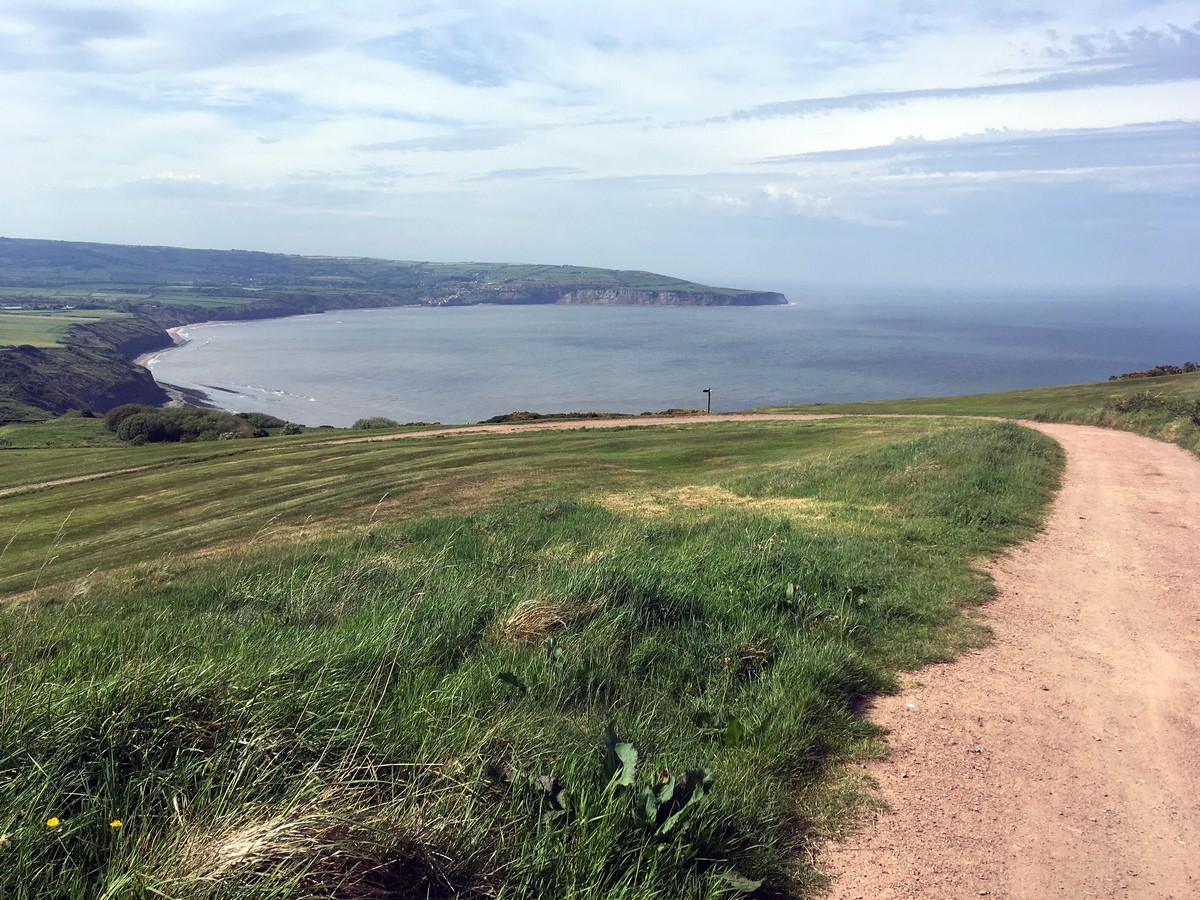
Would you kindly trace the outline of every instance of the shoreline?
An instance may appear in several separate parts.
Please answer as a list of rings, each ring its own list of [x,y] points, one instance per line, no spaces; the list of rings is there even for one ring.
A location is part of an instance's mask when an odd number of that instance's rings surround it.
[[[215,320],[211,322],[189,323],[164,329],[165,333],[171,340],[171,346],[140,354],[132,359],[132,364],[145,368],[151,375],[155,382],[167,395],[169,399],[163,404],[164,408],[189,407],[203,409],[221,409],[213,401],[210,395],[199,389],[179,386],[161,381],[155,376],[153,365],[162,354],[190,343],[190,338],[183,335],[187,329],[207,324],[216,324]]]
[[[797,305],[780,292],[756,292],[774,294],[782,298],[782,302],[746,304],[614,304],[590,302],[586,303],[510,303],[495,301],[472,303],[427,304],[421,303],[391,304],[361,306],[353,305],[310,310],[274,311],[267,315],[221,319],[208,319],[162,328],[171,341],[171,345],[125,358],[133,365],[147,369],[154,381],[169,397],[163,407],[182,406],[213,409],[227,409],[218,404],[209,393],[194,387],[183,387],[160,381],[155,375],[153,367],[162,354],[187,344],[191,339],[183,336],[183,332],[190,328],[222,324],[239,324],[254,320],[283,319],[326,314],[333,311],[346,312],[397,309],[438,309],[486,306],[499,308],[529,306],[575,306],[643,308],[712,308],[777,308]]]
[[[171,350],[189,343],[190,339],[183,336],[183,331],[195,325],[205,323],[189,323],[184,325],[168,327],[164,331],[172,342],[171,346],[136,355],[131,361],[135,365],[141,366],[152,371],[152,365],[160,355]]]

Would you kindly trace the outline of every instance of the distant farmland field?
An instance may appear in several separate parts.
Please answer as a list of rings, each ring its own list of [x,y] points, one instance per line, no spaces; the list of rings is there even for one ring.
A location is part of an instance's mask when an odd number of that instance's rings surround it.
[[[50,347],[59,345],[67,331],[73,325],[91,323],[101,319],[124,315],[110,310],[91,310],[84,312],[62,311],[28,311],[6,310],[0,312],[0,347],[7,346],[30,345],[37,347]]]

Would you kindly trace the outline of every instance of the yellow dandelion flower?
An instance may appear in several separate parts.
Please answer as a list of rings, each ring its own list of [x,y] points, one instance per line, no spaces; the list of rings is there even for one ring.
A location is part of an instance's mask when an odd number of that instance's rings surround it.
[[[46,827],[51,829],[56,828],[61,824],[59,818],[55,817],[50,817],[46,822]]]
[[[110,827],[116,829],[122,827],[123,822],[119,819],[113,819],[110,823]]]

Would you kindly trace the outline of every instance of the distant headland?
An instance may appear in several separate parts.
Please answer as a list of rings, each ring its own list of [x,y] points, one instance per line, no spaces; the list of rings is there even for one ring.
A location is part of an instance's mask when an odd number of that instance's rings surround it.
[[[354,308],[542,304],[649,306],[758,306],[787,304],[782,293],[709,286],[653,273],[561,265],[417,262],[356,257],[305,256],[234,250],[212,250],[5,238],[0,237],[0,422],[23,420],[75,409],[103,411],[126,402],[164,404],[168,397],[147,370],[131,362],[135,356],[172,345],[166,329],[199,321],[261,319]]]

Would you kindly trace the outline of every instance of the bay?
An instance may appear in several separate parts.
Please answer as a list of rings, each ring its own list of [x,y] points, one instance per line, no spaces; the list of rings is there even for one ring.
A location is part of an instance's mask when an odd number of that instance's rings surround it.
[[[284,319],[192,325],[181,329],[185,344],[156,355],[148,362],[158,381],[205,392],[218,407],[235,411],[257,410],[309,425],[347,425],[365,416],[384,416],[400,421],[473,422],[515,410],[640,412],[705,406],[704,388],[711,388],[714,412],[758,406],[950,395],[1102,380],[1113,374],[1200,358],[1200,303],[1190,291],[1136,290],[1040,293],[988,293],[872,292],[799,289],[787,292],[793,304],[779,307],[701,308],[533,306],[353,310]]]

